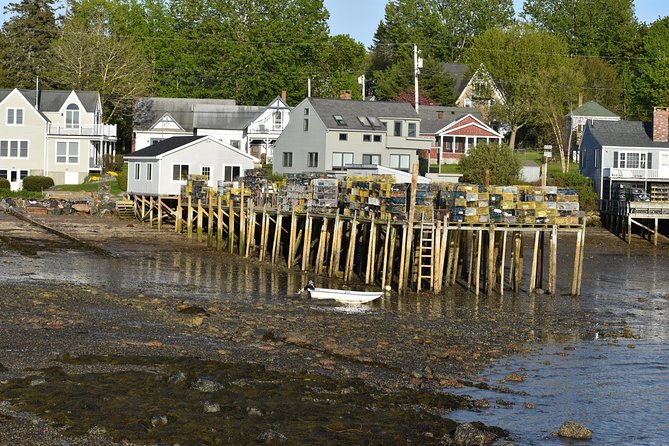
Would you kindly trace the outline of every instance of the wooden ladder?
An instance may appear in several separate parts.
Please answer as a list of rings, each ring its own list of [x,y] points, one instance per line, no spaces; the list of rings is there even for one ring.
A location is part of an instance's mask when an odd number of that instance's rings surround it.
[[[431,288],[433,281],[433,258],[434,236],[434,224],[431,222],[425,222],[423,219],[421,222],[419,242],[417,251],[417,292],[421,291],[424,279],[428,279],[429,287]]]

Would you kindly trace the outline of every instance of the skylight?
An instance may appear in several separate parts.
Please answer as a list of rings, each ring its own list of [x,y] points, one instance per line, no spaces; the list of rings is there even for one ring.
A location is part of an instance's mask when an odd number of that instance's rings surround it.
[[[342,126],[346,126],[347,124],[343,117],[340,115],[333,115],[333,117],[338,125]]]
[[[370,122],[367,117],[363,116],[359,116],[357,117],[363,127],[371,127],[372,124]]]
[[[376,117],[368,117],[368,119],[372,126],[377,127],[382,127],[385,125]]]

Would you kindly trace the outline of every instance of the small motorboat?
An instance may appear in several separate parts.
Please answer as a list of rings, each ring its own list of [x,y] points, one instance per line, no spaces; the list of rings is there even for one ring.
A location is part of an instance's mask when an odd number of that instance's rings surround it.
[[[306,288],[312,299],[332,299],[344,303],[357,304],[370,302],[382,296],[383,292],[382,291],[374,292],[368,292],[348,290],[344,290],[321,288],[317,288]]]

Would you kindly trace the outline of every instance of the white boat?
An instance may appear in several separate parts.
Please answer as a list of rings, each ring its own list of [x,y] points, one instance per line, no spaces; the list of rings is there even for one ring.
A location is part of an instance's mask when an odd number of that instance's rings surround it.
[[[312,299],[331,299],[346,303],[366,303],[374,300],[382,296],[384,292],[367,292],[348,290],[342,290],[322,288],[314,288],[308,290]]]

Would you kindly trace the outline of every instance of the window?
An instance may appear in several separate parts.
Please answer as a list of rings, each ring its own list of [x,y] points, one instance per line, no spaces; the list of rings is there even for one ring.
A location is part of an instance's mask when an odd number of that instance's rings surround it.
[[[76,104],[72,103],[67,106],[66,111],[66,128],[78,128],[80,123],[80,115],[79,108]]]
[[[7,119],[6,121],[7,125],[23,125],[24,121],[23,116],[24,112],[24,108],[7,108]]]
[[[148,181],[152,181],[152,168],[153,164],[149,163],[147,163],[146,166],[146,180]]]
[[[231,146],[237,149],[240,149],[241,147],[241,141],[239,140],[231,140],[230,143]]]
[[[341,126],[346,126],[347,124],[343,117],[340,115],[333,115],[333,117],[338,125]]]
[[[206,176],[209,181],[211,178],[211,168],[208,166],[202,166],[201,169],[201,174]]]
[[[402,122],[400,121],[394,121],[394,131],[393,135],[396,136],[402,136]]]
[[[28,170],[20,170],[19,173],[19,179],[22,180],[26,177],[28,176]]]
[[[23,140],[23,141],[14,140],[8,141],[3,139],[0,143],[0,158],[28,158],[28,141]]]
[[[599,167],[599,162],[601,155],[601,151],[598,149],[594,151],[594,167],[597,168]]]
[[[291,152],[285,152],[283,153],[282,166],[285,167],[292,167],[293,161],[293,153]]]
[[[353,164],[354,160],[354,156],[353,153],[337,152],[333,152],[332,157],[332,170],[342,170],[346,164]]]
[[[383,123],[376,117],[368,117],[368,119],[372,126],[377,127],[385,127],[385,123]]]
[[[57,142],[56,151],[56,163],[78,164],[79,160],[79,146],[78,142]]]
[[[369,164],[380,165],[381,163],[381,155],[375,154],[363,154],[362,157],[362,163],[365,164]]]
[[[309,129],[309,119],[305,118],[303,121],[303,131],[308,131]]]
[[[281,111],[276,110],[273,115],[274,123],[274,129],[276,130],[281,129],[282,125],[282,115]]]
[[[645,169],[651,167],[647,167],[650,163],[651,158],[650,157],[651,154],[634,152],[614,152],[614,168],[629,169]]]
[[[241,173],[241,166],[235,165],[224,165],[224,181],[228,181],[229,182],[239,178]]]
[[[390,167],[396,169],[407,171],[411,170],[410,169],[410,155],[396,155],[390,154]]]
[[[347,141],[348,137],[348,134],[346,133],[339,133],[339,140],[342,141]]]
[[[417,125],[416,123],[408,123],[408,137],[416,137]]]
[[[373,138],[374,142],[382,142],[382,136],[380,135],[373,135]]]
[[[150,138],[150,145],[151,145],[155,144],[164,140],[164,138]]]
[[[371,142],[372,135],[366,134],[364,134],[363,137],[363,142]]]
[[[316,152],[309,152],[308,155],[308,167],[313,168],[319,167],[318,166],[318,153]]]
[[[464,107],[470,108],[471,106],[472,108],[472,102],[471,98],[465,98],[464,103]]]
[[[141,169],[139,161],[138,163],[135,163],[135,167],[134,178],[136,180],[140,180],[140,175]]]
[[[0,178],[8,179],[8,171],[3,169],[1,170],[0,171]]]
[[[309,108],[305,108],[304,111],[304,116],[308,116],[309,114]]]
[[[172,180],[174,181],[178,181],[187,180],[189,175],[189,165],[175,164],[173,166],[173,176]]]
[[[371,127],[371,125],[372,125],[367,117],[363,116],[358,116],[357,118],[363,127]]]

